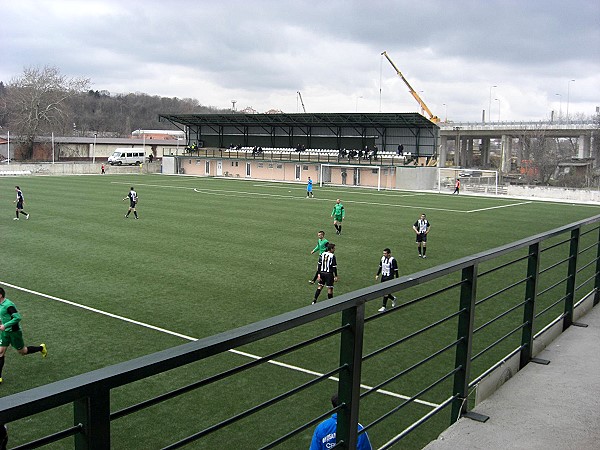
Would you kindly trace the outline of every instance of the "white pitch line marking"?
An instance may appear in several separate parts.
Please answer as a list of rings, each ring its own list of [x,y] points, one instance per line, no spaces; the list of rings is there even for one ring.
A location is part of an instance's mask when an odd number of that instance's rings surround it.
[[[126,322],[174,336],[190,341],[197,341],[198,339],[179,333],[118,315],[101,310],[47,294],[25,288],[2,281],[0,281],[0,284],[25,292],[69,305]],[[321,376],[324,374],[273,360],[266,362],[268,363],[277,366],[308,374],[315,376]],[[257,360],[262,358],[262,357],[234,349],[227,350],[234,354]],[[394,393],[390,391],[380,389],[376,392],[386,395],[404,399],[409,399],[409,397]],[[415,402],[432,407],[440,406],[426,401],[416,399]],[[362,389],[373,389],[369,385],[361,385]],[[327,377],[335,382],[340,380],[335,377]]]
[[[302,197],[285,195],[236,191],[219,191],[207,189],[201,189],[193,188],[194,191],[198,193],[212,195],[229,195],[230,193],[247,195],[292,199],[297,200],[306,198]],[[439,208],[405,205],[392,204],[376,202],[372,202],[353,200],[344,200],[344,203],[360,204],[378,206],[426,210],[440,211],[464,213],[466,211]],[[323,198],[311,198],[310,201],[324,201],[331,202],[335,199]]]
[[[198,339],[158,327],[131,319],[118,315],[77,303],[64,299],[18,286],[2,281],[0,283],[11,288],[32,294],[79,308],[103,315],[137,325],[157,331],[168,334],[188,340],[194,341]]]
[[[506,205],[497,206],[484,208],[466,211],[466,213],[478,212],[490,210],[495,209],[510,207],[518,206],[533,203],[530,201],[525,201],[527,202],[514,203]]]
[[[415,193],[409,192],[403,193],[403,191],[396,191],[396,193],[392,193],[370,192],[362,192],[355,190],[335,190],[338,192],[350,193],[353,195],[363,195],[380,196],[401,198],[408,197],[420,196],[431,195],[427,193]],[[296,187],[296,185],[290,187],[278,185],[253,184],[252,187],[260,187],[272,189],[280,189],[297,190],[301,190],[306,191],[306,187]],[[319,192],[319,190],[313,189],[313,192]]]
[[[276,361],[268,361],[271,363],[278,366],[291,369],[297,371],[316,376],[320,376],[324,375],[318,372],[317,372],[280,362]],[[381,389],[380,388],[377,392],[387,395],[406,400],[411,399],[409,397],[389,391]],[[259,359],[259,357],[243,352],[233,349],[229,350],[229,351],[246,357],[255,359]],[[436,407],[440,405],[422,400],[416,399],[414,401],[417,403],[432,407]],[[370,390],[374,387],[363,384],[361,384],[360,387],[366,390]],[[327,378],[333,381],[339,382],[339,378],[331,376]]]
[[[274,194],[263,193],[243,191],[224,190],[220,190],[204,188],[194,188],[181,186],[161,185],[137,183],[137,186],[155,187],[171,189],[177,189],[192,190],[197,193],[212,195],[217,195],[235,197],[253,196],[299,200],[305,199],[305,196],[297,196]],[[353,200],[344,200],[344,203],[360,204],[378,206],[436,211],[441,211],[463,213],[467,211],[461,210],[428,207],[372,202]],[[324,201],[331,202],[336,199],[323,198],[311,198],[310,201]],[[126,185],[131,183],[115,182],[110,183]]]
[[[171,189],[176,189],[193,190],[194,192],[209,195],[217,195],[235,197],[254,196],[270,198],[279,198],[297,200],[305,199],[305,196],[299,196],[240,191],[202,188],[201,189],[182,186],[161,185],[137,183],[138,186],[155,187]],[[391,204],[387,203],[360,201],[358,200],[344,200],[344,203],[357,204],[398,208],[413,209],[432,211],[439,211],[461,213],[468,213],[488,210],[489,209],[501,208],[525,204],[533,202],[526,202],[492,207],[473,210],[461,210],[441,208],[407,205]],[[335,199],[323,198],[311,198],[310,201],[324,201],[331,202]],[[116,184],[121,184],[126,185],[131,183],[115,182],[110,182]],[[412,195],[405,195],[397,197],[401,198],[410,196]],[[413,194],[416,196],[426,194]]]

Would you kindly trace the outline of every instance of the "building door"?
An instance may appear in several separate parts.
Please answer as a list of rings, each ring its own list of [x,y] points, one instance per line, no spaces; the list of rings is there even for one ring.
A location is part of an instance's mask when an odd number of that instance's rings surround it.
[[[211,161],[207,160],[205,162],[205,175],[210,175],[210,162]]]
[[[217,176],[222,176],[222,162],[220,159],[218,162],[217,160],[216,175]]]
[[[295,180],[297,181],[301,180],[301,165],[295,165]]]
[[[250,162],[246,162],[246,177],[251,177],[251,164]]]

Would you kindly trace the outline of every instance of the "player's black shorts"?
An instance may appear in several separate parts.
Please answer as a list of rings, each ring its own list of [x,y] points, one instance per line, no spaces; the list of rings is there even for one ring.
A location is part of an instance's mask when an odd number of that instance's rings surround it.
[[[427,242],[427,234],[425,233],[418,233],[416,236],[416,242],[418,243],[423,242]]]
[[[381,278],[381,282],[382,282],[388,281],[393,279],[395,278],[391,275],[382,275]]]
[[[23,208],[23,203],[22,201],[18,201],[16,207],[16,209],[22,210]]]
[[[334,284],[334,275],[331,273],[324,272],[320,272],[319,275],[320,278],[319,285],[325,286],[329,288],[333,288]]]
[[[136,203],[135,201],[131,201],[130,199],[130,208],[134,208],[136,207]]]

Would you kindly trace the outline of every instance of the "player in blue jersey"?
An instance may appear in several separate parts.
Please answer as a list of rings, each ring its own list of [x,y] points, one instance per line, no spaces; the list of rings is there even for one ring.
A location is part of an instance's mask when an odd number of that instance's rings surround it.
[[[312,177],[308,177],[307,186],[307,198],[314,198],[313,189],[313,182],[311,178]]]
[[[333,448],[336,443],[337,421],[337,412],[329,418],[319,424],[314,431],[311,443],[310,450],[324,450]],[[358,435],[356,446],[356,450],[371,450],[372,448],[367,432],[365,432]],[[336,393],[331,399],[332,405],[335,409],[338,405],[338,397]],[[359,432],[363,429],[363,426],[359,422],[358,427]]]

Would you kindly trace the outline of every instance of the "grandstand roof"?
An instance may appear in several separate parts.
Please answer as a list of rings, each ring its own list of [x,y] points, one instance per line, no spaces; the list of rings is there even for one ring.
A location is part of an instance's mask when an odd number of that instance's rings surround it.
[[[285,113],[269,114],[245,114],[241,113],[219,114],[159,114],[159,121],[164,119],[176,124],[187,126],[217,125],[226,126],[299,126],[316,127],[320,126],[351,127],[379,127],[386,128],[390,127],[427,128],[436,128],[436,125],[418,113],[301,113],[289,114]]]

